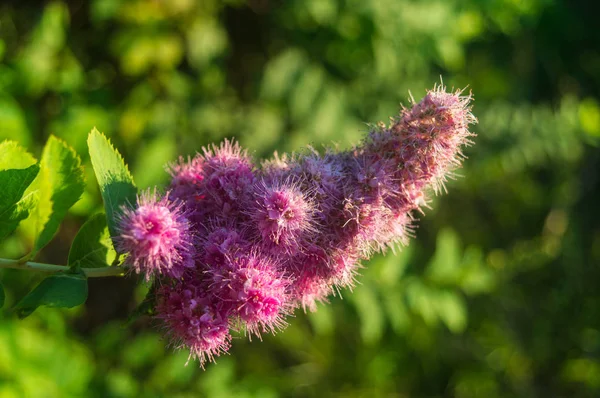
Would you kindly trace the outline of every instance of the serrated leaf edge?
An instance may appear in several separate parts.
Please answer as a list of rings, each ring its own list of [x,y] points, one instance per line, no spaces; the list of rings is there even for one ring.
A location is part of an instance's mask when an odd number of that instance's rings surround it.
[[[122,164],[126,173],[127,177],[130,179],[132,184],[137,188],[134,181],[133,177],[123,157],[119,151],[115,147],[112,143],[110,139],[103,133],[98,130],[95,126],[88,135],[87,144],[90,149],[90,141],[93,135],[97,135],[105,140],[106,142]]]

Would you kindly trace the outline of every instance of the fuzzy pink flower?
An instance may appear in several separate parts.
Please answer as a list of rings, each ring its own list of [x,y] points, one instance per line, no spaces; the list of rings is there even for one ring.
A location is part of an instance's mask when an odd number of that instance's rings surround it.
[[[160,287],[157,293],[156,317],[163,321],[174,345],[180,348],[185,347],[190,350],[190,357],[199,359],[201,367],[207,361],[211,361],[215,358],[229,349],[231,337],[229,333],[228,318],[222,314],[211,300],[203,293],[203,289],[196,285],[192,280],[179,281],[174,284],[165,284]]]
[[[312,217],[313,211],[312,204],[298,187],[290,183],[282,183],[271,186],[259,186],[255,195],[255,204],[249,209],[248,214],[254,222],[261,243],[267,250],[276,256],[293,254],[300,250],[303,242],[314,229]]]
[[[221,145],[203,149],[204,169],[206,200],[198,202],[198,206],[204,206],[213,211],[207,217],[221,218],[228,221],[240,215],[240,204],[245,202],[251,194],[253,184],[255,179],[252,162],[246,151],[241,148],[237,142],[225,140]]]
[[[412,234],[413,213],[425,205],[430,190],[438,191],[462,160],[461,147],[470,144],[468,126],[476,121],[470,111],[470,96],[463,96],[462,92],[446,93],[444,87],[435,87],[419,102],[401,110],[400,117],[387,126],[381,124],[374,126],[363,143],[349,151],[319,153],[311,149],[296,155],[279,155],[255,168],[249,155],[236,143],[227,140],[219,146],[211,146],[191,160],[172,165],[171,201],[147,194],[140,199],[136,210],[125,210],[120,225],[119,249],[130,253],[128,260],[132,268],[147,275],[163,274],[176,280],[161,278],[157,310],[175,344],[189,348],[192,356],[200,359],[201,364],[226,351],[230,342],[229,328],[246,330],[250,335],[276,331],[286,325],[285,318],[297,307],[314,310],[317,302],[327,302],[328,296],[354,285],[362,261],[399,243],[404,245]],[[192,244],[192,235],[199,238]]]
[[[219,227],[206,234],[206,238],[202,245],[201,258],[208,268],[221,268],[226,262],[228,257],[235,257],[240,250],[248,249],[249,244],[234,227]]]
[[[278,271],[275,263],[265,256],[237,252],[233,256],[226,255],[223,263],[218,266],[209,263],[204,274],[208,277],[206,291],[219,302],[220,307],[229,317],[233,324],[237,325],[241,322],[247,331],[260,337],[260,333],[266,331],[272,332],[285,326],[283,319],[290,311],[288,292],[289,280]]]
[[[185,160],[181,156],[177,162],[168,165],[167,169],[172,176],[170,196],[174,198],[179,199],[185,202],[192,200],[197,199],[197,195],[201,195],[202,183],[204,179],[203,170],[203,159],[200,157],[196,157],[192,159]]]
[[[261,331],[274,332],[278,329],[282,329],[286,324],[284,317],[289,314],[290,307],[288,303],[287,288],[290,282],[277,272],[273,264],[266,259],[256,255],[246,255],[235,260],[236,268],[232,275],[230,287],[235,304],[235,312],[245,324],[247,331],[260,337]]]
[[[460,147],[472,144],[468,137],[473,136],[467,127],[477,121],[470,111],[471,96],[461,96],[462,92],[447,93],[442,85],[429,92],[419,103],[415,103],[411,108],[403,108],[400,119],[387,128],[382,127],[370,133],[363,152],[394,161],[397,167],[393,177],[398,181],[401,192],[396,199],[389,202],[397,209],[408,211],[416,209],[426,202],[424,191],[429,186],[438,192],[454,168],[459,167],[464,157]]]
[[[314,201],[315,209],[315,217],[322,223],[326,222],[330,214],[343,199],[344,164],[345,158],[329,152],[322,156],[315,152],[313,152],[299,159],[299,165],[298,169],[299,183],[302,188],[303,192],[309,192]]]
[[[166,197],[158,199],[156,192],[147,191],[138,196],[136,209],[124,207],[118,224],[119,236],[117,240],[117,250],[129,254],[125,263],[138,273],[144,274],[147,280],[153,276],[164,275],[174,278],[180,278],[185,270],[194,266],[193,256],[194,252],[193,237],[186,215],[181,203],[171,201]]]
[[[240,206],[249,200],[255,179],[252,161],[248,154],[234,141],[225,140],[220,146],[214,145],[203,149],[203,153],[196,155],[193,159],[186,161],[180,158],[178,163],[171,164],[168,169],[173,178],[170,186],[172,198],[182,200],[190,214],[189,218],[195,224],[201,225],[217,221],[224,223],[236,221],[238,217],[243,217]]]
[[[326,249],[314,243],[309,245],[303,252],[293,258],[290,262],[285,265],[285,269],[292,280],[290,287],[291,293],[295,306],[299,306],[306,310],[316,311],[316,302],[327,302],[327,296],[332,293],[332,274],[333,269],[330,265],[331,258]]]

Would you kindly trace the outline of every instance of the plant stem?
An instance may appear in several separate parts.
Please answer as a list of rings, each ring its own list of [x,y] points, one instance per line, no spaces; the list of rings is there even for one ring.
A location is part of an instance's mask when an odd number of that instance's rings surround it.
[[[0,258],[0,268],[8,268],[24,270],[30,270],[46,272],[56,272],[67,271],[71,268],[67,266],[33,262],[29,261],[22,263],[17,260],[4,259]],[[123,276],[125,273],[122,267],[111,267],[89,268],[82,268],[82,270],[88,278],[96,277]]]

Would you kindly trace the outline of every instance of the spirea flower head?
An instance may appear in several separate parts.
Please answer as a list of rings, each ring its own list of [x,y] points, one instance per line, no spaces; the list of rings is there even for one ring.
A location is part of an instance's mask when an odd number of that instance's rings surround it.
[[[246,151],[232,140],[207,148],[193,158],[170,166],[172,181],[168,198],[159,199],[148,193],[140,198],[135,209],[124,211],[120,226],[119,250],[129,252],[128,263],[138,272],[159,276],[157,316],[165,325],[167,334],[176,346],[189,348],[191,357],[199,358],[201,364],[228,350],[232,331],[246,330],[249,335],[278,331],[287,324],[285,319],[296,308],[315,310],[317,302],[327,302],[329,296],[354,285],[363,260],[399,243],[405,244],[413,232],[414,212],[425,206],[430,189],[437,193],[463,159],[460,147],[470,144],[468,126],[476,121],[470,111],[470,96],[463,96],[461,91],[448,93],[441,85],[428,92],[421,101],[401,110],[399,117],[388,126],[381,124],[374,126],[361,144],[347,151],[328,150],[323,154],[311,149],[290,155],[282,155],[255,165]]]
[[[233,227],[218,227],[206,233],[206,237],[201,245],[202,248],[200,256],[202,261],[209,267],[218,268],[222,267],[226,262],[228,257],[234,257],[240,252],[248,248],[249,242],[245,241],[237,230]]]
[[[419,193],[426,187],[430,186],[437,191],[453,169],[459,167],[463,157],[460,146],[472,144],[469,137],[474,135],[468,131],[468,125],[476,122],[475,117],[471,114],[469,104],[471,96],[461,96],[462,92],[446,93],[444,86],[438,86],[432,90],[418,103],[414,103],[411,108],[404,108],[401,113],[401,117],[388,128],[377,129],[370,133],[364,149],[366,153],[378,154],[385,158],[394,160],[398,166],[396,177],[407,188],[406,197],[420,199]],[[419,203],[413,201],[413,205],[418,207]]]
[[[137,273],[144,274],[146,279],[158,275],[164,275],[174,278],[181,277],[185,270],[194,266],[193,255],[194,255],[193,234],[190,230],[190,224],[186,217],[186,213],[181,203],[169,200],[167,196],[159,198],[156,192],[147,191],[139,195],[135,209],[124,207],[118,224],[119,236],[117,247],[119,251],[129,253],[125,263]]]
[[[185,347],[190,350],[190,358],[197,358],[201,365],[228,350],[231,338],[227,317],[219,311],[218,304],[205,295],[202,288],[193,280],[185,279],[169,284],[163,284],[157,292],[157,304],[156,309],[157,317],[163,321],[173,344],[178,347]]]
[[[285,276],[278,272],[273,263],[266,257],[256,254],[241,255],[233,261],[233,271],[227,288],[229,291],[234,310],[231,315],[238,316],[250,333],[260,336],[261,331],[273,332],[285,326],[284,317],[289,314],[289,307],[287,289],[290,282]]]
[[[332,255],[321,245],[315,242],[308,245],[301,254],[297,255],[288,263],[285,266],[286,271],[293,281],[290,291],[295,306],[301,307],[305,310],[315,311],[317,302],[327,302],[327,296],[332,293],[334,283],[331,282],[334,277],[335,267],[332,266]]]
[[[167,169],[172,175],[171,189],[170,196],[183,200],[193,200],[200,192],[204,178],[203,169],[203,159],[197,157],[193,159],[184,160],[181,156],[177,162],[169,165]]]
[[[313,206],[307,195],[292,183],[276,183],[272,185],[259,185],[254,196],[255,202],[248,212],[256,228],[259,242],[266,250],[277,256],[295,253],[300,250],[303,243],[302,239],[308,237],[310,232],[314,230],[313,223]]]
[[[313,150],[307,155],[300,158],[297,168],[297,172],[299,183],[305,192],[310,192],[315,208],[314,215],[319,222],[326,222],[331,212],[335,209],[337,204],[343,199],[343,176],[344,158],[329,152],[322,156]]]
[[[203,153],[186,162],[182,161],[170,166],[170,172],[173,177],[171,185],[172,198],[181,200],[185,202],[190,213],[190,217],[193,222],[201,225],[210,222],[240,222],[244,217],[241,205],[247,202],[250,198],[255,180],[254,169],[251,158],[237,143],[226,140],[220,146],[214,145],[203,149]]]

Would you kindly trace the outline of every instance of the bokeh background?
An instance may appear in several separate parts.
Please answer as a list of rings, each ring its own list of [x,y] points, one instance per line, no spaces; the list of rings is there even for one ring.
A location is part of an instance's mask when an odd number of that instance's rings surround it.
[[[593,1],[575,0],[227,0],[109,0],[30,2],[4,0],[0,5],[0,139],[16,139],[37,156],[50,133],[63,138],[85,159],[88,189],[38,260],[64,265],[70,242],[84,219],[102,206],[84,141],[94,125],[111,137],[129,164],[139,187],[166,184],[165,163],[225,137],[236,137],[257,156],[335,142],[348,148],[366,132],[366,124],[394,116],[410,91],[418,99],[442,77],[445,84],[474,91],[477,144],[467,149],[468,160],[446,195],[434,198],[409,247],[366,263],[358,287],[309,315],[298,311],[285,332],[250,343],[243,335],[236,339],[230,353],[202,371],[195,362],[184,367],[188,354],[167,349],[155,324],[144,318],[127,325],[127,315],[143,298],[146,286],[131,278],[92,280],[87,305],[68,311],[42,308],[22,322],[8,308],[42,277],[9,269],[0,272],[8,297],[0,319],[0,397],[447,397],[596,397],[600,395],[600,36]],[[26,233],[17,233],[0,245],[1,256],[16,259],[29,245]]]

